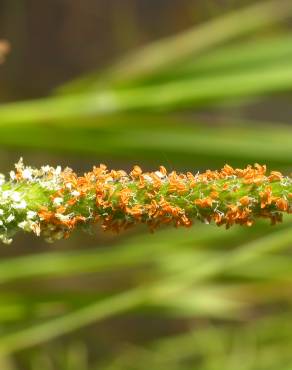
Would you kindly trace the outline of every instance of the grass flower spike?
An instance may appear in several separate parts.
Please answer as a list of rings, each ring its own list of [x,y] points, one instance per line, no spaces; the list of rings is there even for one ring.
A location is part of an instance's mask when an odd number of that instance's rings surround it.
[[[185,174],[169,173],[161,166],[158,171],[143,173],[140,167],[135,166],[129,174],[122,170],[108,170],[103,164],[80,177],[69,168],[63,169],[44,166],[39,169],[23,166],[22,158],[15,166],[15,171],[10,171],[10,178],[6,181],[4,175],[0,175],[0,239],[5,243],[10,243],[14,234],[19,230],[31,232],[50,241],[68,237],[76,227],[90,228],[98,222],[104,230],[118,231],[139,223],[146,223],[152,230],[163,224],[172,224],[176,226],[191,226],[195,220],[207,223],[215,222],[218,226],[224,225],[228,228],[235,224],[251,226],[259,218],[269,218],[273,224],[281,221],[283,213],[292,213],[292,179],[276,171],[266,174],[266,167],[260,165],[248,166],[244,169],[234,169],[227,164],[219,171],[208,170],[204,173],[193,174],[189,172]]]

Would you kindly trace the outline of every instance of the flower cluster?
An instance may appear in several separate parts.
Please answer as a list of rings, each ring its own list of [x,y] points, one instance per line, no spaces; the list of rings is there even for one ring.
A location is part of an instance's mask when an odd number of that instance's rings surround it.
[[[190,172],[179,174],[174,171],[170,173],[162,166],[157,171],[143,173],[140,167],[135,166],[129,174],[122,170],[107,170],[105,165],[94,167],[92,171],[79,176],[70,169],[53,168],[45,165],[39,169],[24,166],[21,159],[16,165],[15,171],[10,171],[10,179],[6,181],[3,175],[0,176],[0,239],[7,244],[11,241],[11,236],[21,229],[43,236],[49,241],[68,237],[76,227],[90,228],[99,222],[104,230],[119,231],[138,223],[146,223],[152,230],[163,224],[173,224],[177,226],[191,226],[195,219],[207,223],[215,222],[218,226],[224,225],[228,228],[234,224],[251,226],[257,218],[269,218],[273,224],[281,221],[283,213],[292,213],[292,179],[276,171],[266,174],[266,167],[260,165],[248,166],[244,169],[235,169],[226,164],[220,171],[210,171],[194,174]]]

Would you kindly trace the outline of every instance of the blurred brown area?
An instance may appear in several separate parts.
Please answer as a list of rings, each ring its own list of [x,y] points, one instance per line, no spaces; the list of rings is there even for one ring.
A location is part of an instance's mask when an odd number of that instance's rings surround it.
[[[120,55],[149,42],[180,31],[232,9],[253,2],[249,0],[133,0],[51,0],[47,1],[29,0],[0,0],[0,37],[8,39],[13,49],[8,62],[0,69],[0,98],[1,102],[43,96],[62,83],[89,71],[102,67],[114,60]]]
[[[7,55],[10,51],[10,45],[8,41],[6,40],[0,40],[0,64],[2,64],[4,62]]]

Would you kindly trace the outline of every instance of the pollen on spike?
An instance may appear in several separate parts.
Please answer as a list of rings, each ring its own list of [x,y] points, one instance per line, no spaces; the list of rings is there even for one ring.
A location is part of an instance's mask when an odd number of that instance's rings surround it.
[[[221,171],[207,170],[201,173],[181,173],[174,171],[168,174],[164,166],[152,172],[144,173],[137,164],[130,173],[120,170],[108,170],[103,164],[80,176],[68,168],[62,171],[61,167],[54,168],[47,166],[37,169],[24,166],[22,162],[17,165],[17,170],[6,183],[4,176],[1,176],[0,197],[0,239],[5,242],[10,241],[12,235],[19,229],[33,232],[38,235],[42,235],[49,241],[57,240],[63,237],[67,237],[79,226],[90,228],[98,222],[103,229],[118,232],[141,223],[148,225],[151,230],[163,225],[183,226],[188,227],[196,220],[208,223],[215,223],[219,226],[225,225],[227,229],[235,224],[246,226],[251,226],[259,218],[269,218],[273,224],[280,222],[284,213],[292,213],[292,179],[275,170],[268,174],[264,165],[247,166],[242,169],[234,169],[226,164]]]
[[[130,173],[130,175],[134,178],[136,178],[140,176],[140,174],[141,176],[143,172],[141,168],[137,165],[136,164],[133,168],[133,169]]]

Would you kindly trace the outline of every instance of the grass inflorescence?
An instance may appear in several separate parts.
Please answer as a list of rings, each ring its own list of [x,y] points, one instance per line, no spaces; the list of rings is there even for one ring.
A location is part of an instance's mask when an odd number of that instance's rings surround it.
[[[241,169],[234,169],[227,164],[219,171],[208,170],[203,173],[192,174],[190,171],[185,174],[173,171],[169,173],[162,165],[157,171],[144,173],[139,166],[135,166],[129,174],[122,170],[109,170],[102,164],[80,177],[69,168],[43,166],[39,169],[24,166],[21,159],[16,165],[16,170],[10,172],[10,178],[7,182],[1,174],[0,209],[0,238],[5,243],[10,243],[14,234],[20,229],[44,236],[46,240],[51,241],[68,237],[77,226],[88,228],[99,222],[104,230],[120,231],[138,223],[145,223],[153,230],[162,224],[172,224],[176,226],[191,226],[195,219],[205,223],[215,222],[218,226],[225,225],[227,229],[234,224],[251,226],[257,218],[269,218],[273,224],[281,221],[283,213],[292,213],[292,179],[276,171],[266,174],[266,167],[258,164]]]

